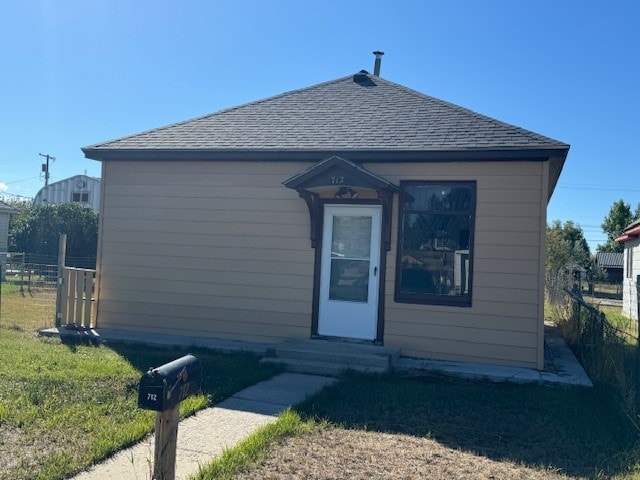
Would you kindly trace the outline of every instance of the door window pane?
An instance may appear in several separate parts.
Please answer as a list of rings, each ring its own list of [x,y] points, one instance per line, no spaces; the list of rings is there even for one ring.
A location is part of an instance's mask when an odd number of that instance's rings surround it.
[[[337,300],[359,302],[368,302],[368,296],[372,218],[368,216],[356,216],[334,215],[333,220],[331,251],[331,267],[329,293],[329,300]]]
[[[331,254],[332,258],[370,259],[372,217],[368,216],[343,216],[335,215],[333,218],[333,229],[331,249]]]
[[[359,260],[332,258],[331,263],[331,273],[329,295],[329,300],[337,300],[357,302],[362,302],[366,303],[368,299],[369,271],[369,260]]]

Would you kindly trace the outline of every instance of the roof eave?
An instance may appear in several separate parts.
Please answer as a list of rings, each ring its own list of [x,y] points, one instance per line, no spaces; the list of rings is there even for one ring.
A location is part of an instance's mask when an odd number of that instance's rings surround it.
[[[626,229],[621,236],[615,239],[615,242],[622,242],[637,238],[640,236],[640,225],[637,225],[637,226]]]
[[[356,149],[328,150],[324,149],[310,150],[287,149],[283,150],[253,149],[190,149],[174,148],[160,149],[152,148],[130,149],[117,149],[86,147],[82,149],[86,158],[101,161],[177,161],[286,161],[321,161],[332,155],[339,155],[353,161],[372,162],[429,162],[452,161],[512,161],[516,160],[545,161],[552,158],[559,159],[563,162],[567,155],[569,147],[563,145],[537,148],[464,149],[456,150],[444,149],[426,150]]]

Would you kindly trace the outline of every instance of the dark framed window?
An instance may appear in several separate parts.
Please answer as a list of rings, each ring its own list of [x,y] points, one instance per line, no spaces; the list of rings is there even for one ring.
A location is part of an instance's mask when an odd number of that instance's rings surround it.
[[[476,182],[444,181],[400,182],[398,243],[395,294],[395,302],[463,306],[471,307],[473,244],[476,201]]]
[[[88,193],[74,192],[72,194],[72,201],[75,202],[84,203],[88,203],[89,199],[89,195]]]

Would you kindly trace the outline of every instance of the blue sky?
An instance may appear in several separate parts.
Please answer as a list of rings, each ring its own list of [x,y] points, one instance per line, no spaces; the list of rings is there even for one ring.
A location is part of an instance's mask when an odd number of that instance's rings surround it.
[[[414,89],[570,144],[571,150],[548,210],[548,219],[573,220],[582,226],[592,249],[605,238],[599,227],[613,202],[621,197],[634,208],[640,201],[640,156],[636,147],[640,137],[640,2],[634,0],[602,2],[579,0],[395,1],[304,1],[28,0],[4,0],[0,6],[0,187],[5,195],[33,196],[42,185],[40,152],[57,157],[51,168],[51,182],[84,172],[99,177],[100,163],[84,158],[80,147],[206,114],[217,110],[373,68],[373,50],[384,50],[381,76]]]

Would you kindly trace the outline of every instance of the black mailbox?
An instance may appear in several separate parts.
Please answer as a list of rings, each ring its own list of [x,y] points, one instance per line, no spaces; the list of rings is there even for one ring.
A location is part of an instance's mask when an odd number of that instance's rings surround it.
[[[202,370],[201,363],[194,355],[187,355],[156,368],[150,368],[148,372],[143,375],[140,381],[138,400],[138,406],[143,409],[159,411],[165,411],[180,403],[183,399],[200,391],[202,378]]]

